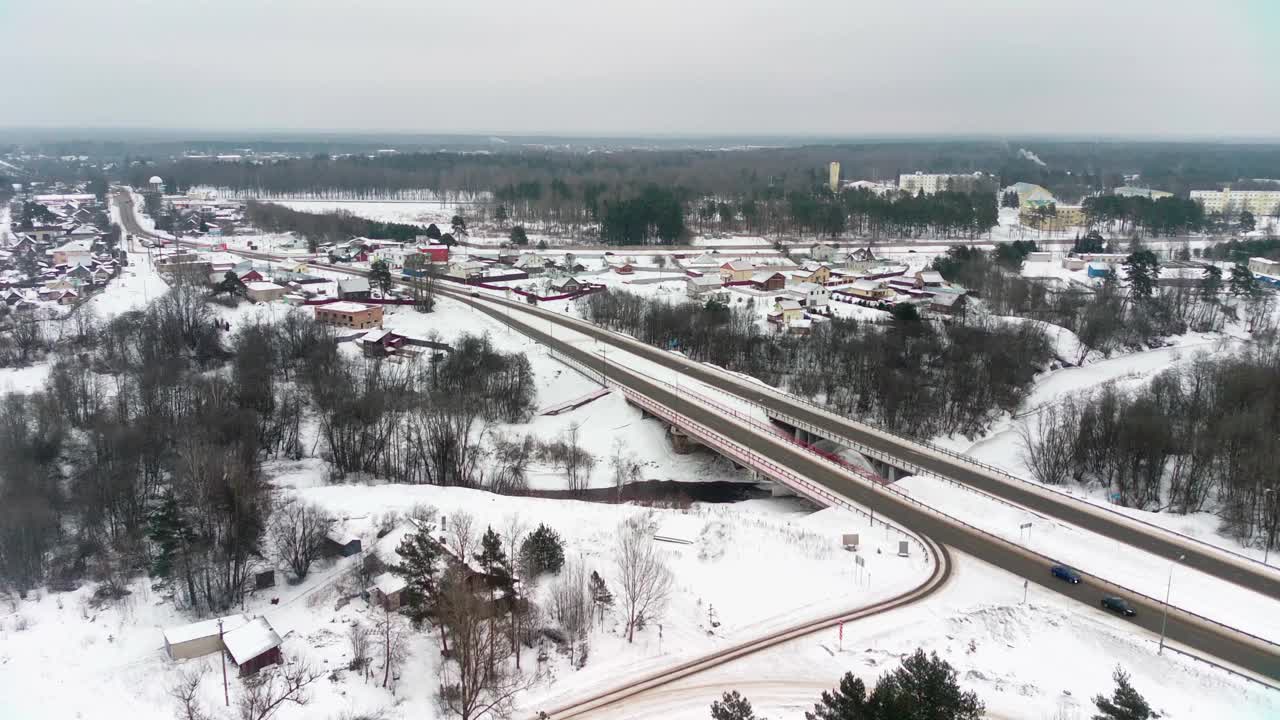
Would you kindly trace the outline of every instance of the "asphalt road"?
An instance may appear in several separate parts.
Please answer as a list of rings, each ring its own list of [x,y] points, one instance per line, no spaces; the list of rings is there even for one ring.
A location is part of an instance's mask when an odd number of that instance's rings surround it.
[[[1231,557],[1222,551],[1197,541],[1184,539],[1154,526],[1140,524],[1118,514],[1070,497],[1046,492],[1027,482],[999,478],[957,458],[940,456],[904,438],[887,437],[856,422],[821,411],[807,404],[765,391],[757,384],[737,379],[723,372],[637,341],[624,342],[619,336],[588,323],[576,322],[559,314],[519,304],[523,310],[535,312],[549,320],[616,346],[728,392],[747,399],[781,415],[789,415],[822,430],[834,438],[845,438],[853,445],[860,444],[915,465],[930,473],[951,479],[1044,514],[1171,560],[1183,556],[1182,564],[1273,598],[1280,599],[1280,571],[1250,560]]]
[[[636,374],[529,326],[520,324],[519,331],[589,367],[608,373],[608,377],[685,416],[745,446],[778,465],[787,468],[863,506],[870,507],[902,525],[937,542],[964,552],[1096,609],[1104,595],[1123,595],[1137,608],[1137,616],[1127,621],[1156,635],[1161,631],[1162,605],[1082,572],[1083,583],[1076,585],[1058,581],[1048,573],[1053,560],[938,515],[886,489],[859,480],[832,467],[806,451],[770,439],[696,403],[686,400]],[[1214,657],[1273,681],[1280,681],[1280,647],[1174,608],[1169,608],[1166,635],[1169,641],[1208,657]],[[623,348],[735,393],[741,393],[723,374],[704,368],[687,366],[666,353],[638,343]],[[612,344],[620,344],[613,335],[565,320],[562,316],[518,305],[523,312],[531,312],[588,335],[594,334]],[[495,306],[496,300],[478,301],[459,291],[446,289],[442,291],[505,323],[505,313]],[[800,416],[801,405],[780,404],[779,412]],[[128,213],[122,213],[129,231],[145,234]],[[921,467],[925,461],[936,464],[932,457],[917,453]],[[751,399],[768,403],[773,396],[762,394]],[[1126,525],[1112,528],[1133,535]],[[1158,544],[1158,537],[1145,540]],[[943,463],[945,469],[957,463]]]
[[[852,478],[801,449],[765,440],[761,435],[639,376],[605,359],[557,339],[533,327],[523,326],[521,332],[586,366],[607,373],[608,377],[687,417],[749,448],[776,464],[788,468],[861,505],[871,507],[896,522],[949,547],[974,556],[1056,592],[1096,608],[1104,595],[1118,594],[1128,598],[1139,614],[1128,621],[1157,635],[1161,628],[1161,604],[1137,596],[1097,578],[1084,574],[1082,584],[1074,585],[1054,579],[1048,571],[1053,561],[1012,544],[944,519],[892,492]],[[1275,680],[1280,680],[1280,648],[1174,609],[1169,612],[1167,635],[1169,640]],[[484,302],[465,301],[502,322],[505,314]]]

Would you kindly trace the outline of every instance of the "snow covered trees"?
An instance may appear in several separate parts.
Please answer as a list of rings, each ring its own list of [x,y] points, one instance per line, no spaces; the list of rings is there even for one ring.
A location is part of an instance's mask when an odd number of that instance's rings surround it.
[[[543,524],[539,524],[537,528],[525,538],[521,546],[520,558],[526,574],[530,579],[545,573],[555,574],[559,572],[564,563],[563,544],[557,532]]]
[[[1099,712],[1093,716],[1093,720],[1147,720],[1160,717],[1158,713],[1154,712],[1145,700],[1130,684],[1128,674],[1117,665],[1113,675],[1116,686],[1110,698],[1100,695],[1095,696],[1093,701]]]
[[[389,569],[406,580],[407,614],[416,625],[426,621],[432,614],[438,588],[437,565],[442,552],[438,543],[432,536],[434,525],[424,523],[417,532],[405,536],[396,551],[402,561]]]
[[[634,518],[619,525],[615,548],[616,576],[626,621],[626,631],[628,642],[634,642],[635,629],[659,615],[665,607],[672,587],[673,577],[643,518]]]
[[[901,720],[905,718],[929,718],[933,720],[981,720],[986,709],[975,693],[962,691],[956,681],[956,673],[950,664],[933,654],[927,656],[919,649],[905,660],[900,667],[882,676],[869,696],[863,682],[848,672],[842,679],[838,689],[824,693],[812,712],[805,712],[806,720]]]
[[[442,583],[439,612],[442,625],[453,643],[447,653],[448,659],[442,664],[440,701],[448,710],[463,720],[475,720],[482,717],[506,717],[510,710],[513,695],[528,684],[498,653],[500,628],[494,621],[486,600],[475,593],[459,572],[448,572]]]
[[[713,702],[710,709],[711,720],[767,720],[765,718],[755,715],[750,702],[736,691],[724,692],[721,699]]]

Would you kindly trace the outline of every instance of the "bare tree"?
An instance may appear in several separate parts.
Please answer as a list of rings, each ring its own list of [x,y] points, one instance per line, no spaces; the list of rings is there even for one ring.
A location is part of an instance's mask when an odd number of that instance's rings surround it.
[[[633,454],[624,454],[625,444],[620,438],[614,440],[610,461],[618,501],[621,501],[623,486],[630,481],[638,480],[640,476],[640,465]]]
[[[517,561],[519,551],[527,530],[527,525],[518,513],[514,513],[505,517],[504,528],[504,537],[506,545],[506,553],[511,565],[513,594],[511,608],[510,638],[512,651],[515,655],[517,669],[519,669],[521,660],[519,642],[520,627],[523,619],[522,606],[519,589],[521,587],[519,578],[521,563]]]
[[[203,708],[199,700],[199,688],[205,667],[203,664],[194,667],[184,668],[179,671],[179,678],[168,688],[168,694],[176,701],[178,708],[176,713],[178,720],[209,720],[210,716]]]
[[[673,581],[673,577],[647,528],[646,521],[642,517],[630,519],[619,526],[615,548],[617,580],[626,617],[626,629],[629,642],[633,642],[636,627],[659,615],[668,601]]]
[[[277,556],[287,564],[299,580],[306,577],[313,562],[321,556],[323,541],[334,520],[316,505],[291,499],[280,504],[274,512],[274,522],[270,536]]]
[[[239,720],[265,720],[271,716],[282,706],[287,703],[304,706],[311,700],[305,688],[326,675],[323,671],[313,668],[306,661],[299,661],[289,665],[280,667],[274,672],[261,672],[245,681],[243,691],[237,702]]]
[[[349,642],[351,653],[351,659],[349,665],[349,669],[358,671],[368,680],[368,668],[370,657],[370,631],[356,620],[348,629],[347,637]]]
[[[1071,477],[1079,432],[1079,412],[1074,402],[1068,398],[1060,404],[1048,404],[1035,413],[1034,423],[1030,418],[1024,418],[1017,427],[1024,460],[1036,479],[1047,484],[1057,485],[1065,482]]]
[[[578,666],[585,661],[587,639],[586,635],[590,627],[591,617],[590,605],[591,601],[588,589],[588,576],[585,566],[580,563],[570,563],[560,574],[552,587],[552,609],[556,620],[566,635],[570,654],[570,663],[575,664],[575,648],[580,659]]]
[[[469,513],[463,510],[458,510],[448,515],[447,532],[447,545],[463,563],[468,561],[470,550],[475,542],[475,526],[474,517]]]
[[[495,651],[496,627],[489,617],[490,609],[485,600],[472,592],[463,576],[455,571],[445,581],[440,609],[442,620],[453,640],[451,656],[441,670],[440,698],[443,706],[463,720],[474,720],[484,717],[506,718],[511,712],[513,695],[530,685],[522,676],[497,657]]]
[[[378,622],[377,633],[383,656],[384,677],[382,683],[382,688],[394,687],[393,681],[397,677],[396,670],[406,660],[405,636],[404,629],[399,620],[399,614],[391,612],[384,604],[382,619]]]
[[[596,458],[588,451],[581,447],[579,442],[581,426],[575,422],[570,425],[565,432],[564,451],[560,458],[560,464],[566,475],[568,483],[568,490],[575,492],[581,492],[585,490],[589,482],[591,473],[596,463]]]

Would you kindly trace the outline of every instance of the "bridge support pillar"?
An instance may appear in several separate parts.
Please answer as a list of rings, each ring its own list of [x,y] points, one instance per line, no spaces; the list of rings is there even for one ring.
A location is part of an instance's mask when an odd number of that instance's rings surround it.
[[[688,435],[682,430],[676,426],[672,425],[669,430],[671,440],[674,452],[678,454],[688,454],[692,452],[699,443]]]

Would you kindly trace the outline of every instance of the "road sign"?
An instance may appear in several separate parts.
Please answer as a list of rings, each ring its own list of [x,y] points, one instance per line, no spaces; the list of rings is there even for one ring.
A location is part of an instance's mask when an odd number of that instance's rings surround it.
[[[1024,530],[1032,527],[1032,523],[1031,522],[1027,522],[1020,525],[1020,529]]]
[[[859,534],[855,533],[850,534],[842,534],[842,544],[845,549],[850,550],[856,550],[859,545]]]

